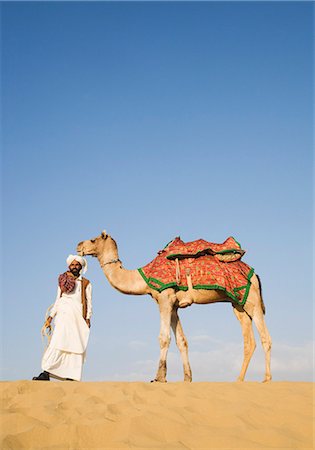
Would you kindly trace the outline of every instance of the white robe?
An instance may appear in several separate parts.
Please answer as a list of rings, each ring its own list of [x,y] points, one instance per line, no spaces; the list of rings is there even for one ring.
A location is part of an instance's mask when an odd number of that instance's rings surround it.
[[[64,293],[60,297],[61,291],[58,286],[57,297],[50,314],[51,317],[55,317],[55,328],[49,345],[44,354],[42,360],[42,369],[58,377],[65,378],[69,378],[80,381],[82,376],[82,369],[85,359],[90,330],[82,315],[82,311],[81,288],[82,288],[81,277],[76,280],[74,291],[69,294]],[[87,318],[90,319],[92,314],[91,296],[92,292],[91,283],[86,287],[87,307]]]

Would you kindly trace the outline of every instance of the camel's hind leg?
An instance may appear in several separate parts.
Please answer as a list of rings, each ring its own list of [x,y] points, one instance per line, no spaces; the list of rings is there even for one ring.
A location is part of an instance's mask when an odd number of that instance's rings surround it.
[[[272,379],[270,366],[272,341],[267,327],[265,322],[264,315],[265,310],[263,300],[262,301],[261,285],[259,281],[257,276],[254,275],[252,278],[252,284],[248,298],[246,303],[244,306],[245,311],[251,316],[257,328],[265,354],[265,375],[264,382],[270,381]]]
[[[176,343],[181,355],[182,360],[184,369],[184,381],[192,382],[192,375],[191,368],[189,363],[188,354],[188,343],[183,331],[181,323],[176,309],[174,309],[172,313],[171,320],[171,326],[174,333],[176,339]]]
[[[265,322],[264,317],[262,310],[254,311],[253,319],[259,333],[261,341],[265,354],[265,377],[263,382],[267,382],[272,379],[270,366],[271,354],[271,347],[272,343],[270,335]]]
[[[233,310],[242,327],[242,331],[244,342],[244,357],[242,366],[240,374],[237,381],[243,381],[250,361],[256,347],[255,339],[252,326],[252,320],[250,316],[246,313],[242,307],[237,305],[233,305]]]

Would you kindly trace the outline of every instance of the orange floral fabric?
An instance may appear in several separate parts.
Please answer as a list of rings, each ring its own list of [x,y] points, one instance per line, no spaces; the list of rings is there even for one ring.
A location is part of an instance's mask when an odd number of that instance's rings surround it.
[[[255,271],[250,266],[240,260],[236,250],[241,250],[241,246],[231,236],[222,244],[217,244],[208,242],[201,239],[188,243],[184,243],[180,238],[176,238],[167,245],[163,250],[159,251],[157,257],[147,265],[139,269],[139,272],[150,287],[161,292],[165,289],[172,287],[176,290],[188,290],[186,274],[187,269],[189,269],[194,289],[217,289],[225,291],[230,298],[235,302],[241,305],[245,304],[251,283],[250,279]],[[216,255],[221,252],[235,252],[236,261],[226,262],[219,261]],[[179,271],[180,272],[179,279],[176,279],[176,257],[178,257]]]

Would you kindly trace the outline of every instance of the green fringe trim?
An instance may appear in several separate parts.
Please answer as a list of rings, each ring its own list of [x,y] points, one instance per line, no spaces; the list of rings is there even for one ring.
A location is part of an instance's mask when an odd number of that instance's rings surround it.
[[[232,236],[231,236],[238,245],[239,245],[240,249],[242,249],[241,244]]]
[[[200,253],[203,254],[207,250],[209,249],[206,249],[202,250],[193,255],[182,253],[184,254],[170,254],[165,258],[169,259],[174,259],[182,257],[183,258],[198,257],[199,252]],[[219,252],[214,252],[214,254],[230,254],[228,253],[238,254],[236,253],[242,254],[239,249],[225,249],[227,250],[217,251]]]

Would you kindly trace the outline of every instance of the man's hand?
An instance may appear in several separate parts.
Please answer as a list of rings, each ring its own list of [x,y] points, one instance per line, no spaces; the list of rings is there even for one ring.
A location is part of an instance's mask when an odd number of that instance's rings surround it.
[[[91,327],[90,319],[86,319],[86,322],[89,328]]]

